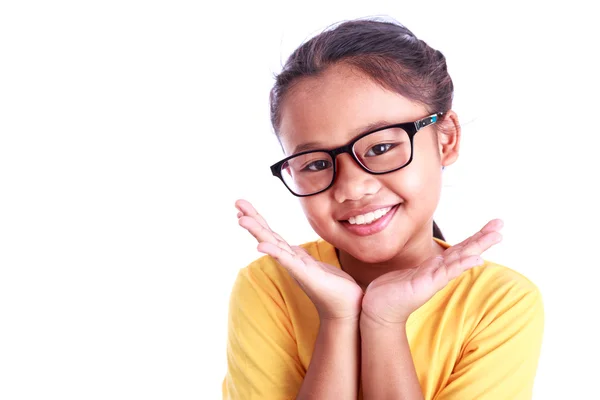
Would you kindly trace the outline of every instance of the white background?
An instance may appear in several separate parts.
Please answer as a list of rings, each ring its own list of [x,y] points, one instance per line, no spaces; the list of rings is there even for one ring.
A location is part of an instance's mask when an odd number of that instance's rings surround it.
[[[557,2],[365,1],[320,1],[227,2],[203,5],[198,1],[55,1],[51,2],[3,1],[0,6],[0,399],[218,399],[225,368],[225,344],[228,295],[237,271],[258,256],[253,239],[237,225],[233,202],[241,196],[253,202],[275,229],[294,244],[315,239],[296,201],[270,173],[268,166],[282,157],[268,119],[268,92],[283,61],[293,48],[331,23],[355,17],[389,14],[446,55],[456,89],[455,108],[463,124],[462,156],[446,173],[443,195],[436,219],[451,244],[477,231],[489,218],[504,218],[504,242],[485,256],[523,273],[540,287],[545,301],[546,328],[534,398],[597,398],[600,348],[598,269],[598,168],[595,160],[599,146],[598,27],[588,6],[574,1]]]

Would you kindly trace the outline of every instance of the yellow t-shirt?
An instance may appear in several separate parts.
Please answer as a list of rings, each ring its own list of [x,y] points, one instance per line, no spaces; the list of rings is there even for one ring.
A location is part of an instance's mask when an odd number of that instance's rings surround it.
[[[425,399],[448,400],[492,399],[503,400],[530,399],[542,341],[544,314],[540,291],[527,278],[506,267],[486,261],[485,265],[467,271],[452,281],[425,304],[411,314],[407,322],[407,334],[417,374]],[[314,305],[283,268],[272,257],[264,256],[240,271],[231,293],[228,324],[227,354],[228,368],[222,385],[223,399],[294,399],[300,388],[310,362],[319,327],[319,318]],[[322,239],[303,245],[314,258],[341,268],[334,247]],[[445,248],[447,243],[438,240]]]

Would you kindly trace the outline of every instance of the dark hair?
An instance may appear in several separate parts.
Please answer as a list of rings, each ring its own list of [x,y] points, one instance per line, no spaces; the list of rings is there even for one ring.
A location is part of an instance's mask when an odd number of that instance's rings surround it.
[[[342,63],[358,69],[383,87],[424,105],[430,113],[445,112],[451,109],[453,96],[453,83],[448,73],[445,58],[441,52],[432,48],[400,23],[375,19],[360,19],[341,23],[327,29],[298,47],[288,58],[281,71],[276,77],[276,82],[270,93],[270,107],[271,123],[278,136],[281,119],[281,105],[290,89],[303,77],[317,76],[332,65]],[[434,222],[433,231],[435,237],[444,240],[442,233]]]

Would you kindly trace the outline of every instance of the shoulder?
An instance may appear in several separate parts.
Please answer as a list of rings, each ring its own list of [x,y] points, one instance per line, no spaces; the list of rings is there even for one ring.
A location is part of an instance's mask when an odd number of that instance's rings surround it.
[[[519,307],[514,306],[534,308],[538,314],[543,314],[542,296],[536,284],[522,274],[511,268],[486,259],[483,265],[468,270],[456,278],[434,297],[432,307],[446,309],[451,308],[457,310],[464,317],[481,317],[486,314],[500,313],[509,311],[513,313],[519,311]],[[450,244],[439,239],[435,239],[443,248],[449,248]]]
[[[532,324],[543,326],[544,314],[542,296],[538,287],[529,279],[520,273],[510,268],[487,260],[484,265],[470,270],[459,277],[455,286],[455,292],[460,293],[459,302],[466,318],[476,325],[481,327],[493,324],[507,325],[521,326]]]
[[[468,286],[472,295],[480,295],[486,297],[505,297],[516,298],[526,296],[541,297],[539,289],[532,281],[522,274],[506,266],[489,261],[485,261],[484,265],[472,269],[466,272],[462,275],[458,284],[461,286]]]
[[[459,294],[464,295],[468,294],[470,298],[477,297],[495,297],[500,296],[517,297],[525,295],[531,297],[537,297],[541,299],[541,295],[539,289],[532,281],[522,274],[508,267],[486,259],[483,265],[468,270],[462,274],[445,288],[446,295]],[[433,239],[446,249],[452,245],[439,239]]]

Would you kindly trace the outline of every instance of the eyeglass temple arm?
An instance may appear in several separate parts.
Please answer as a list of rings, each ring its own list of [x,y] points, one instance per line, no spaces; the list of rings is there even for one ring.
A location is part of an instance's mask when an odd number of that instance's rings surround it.
[[[415,122],[415,127],[417,131],[427,126],[437,122],[444,114],[445,113],[441,112],[429,116]]]

